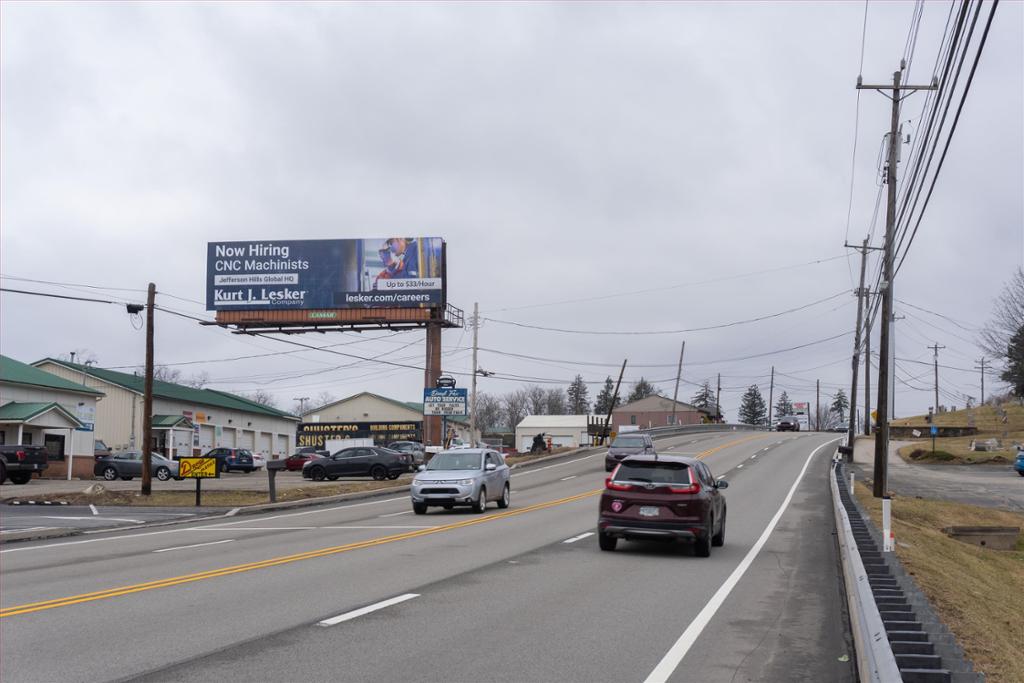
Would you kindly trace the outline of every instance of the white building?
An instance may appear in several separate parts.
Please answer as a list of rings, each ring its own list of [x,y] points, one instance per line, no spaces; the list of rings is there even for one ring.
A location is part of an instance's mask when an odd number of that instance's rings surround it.
[[[268,458],[285,457],[294,450],[298,417],[226,392],[210,389],[199,389],[153,380],[153,449],[170,457],[202,454],[215,447],[247,448]],[[141,445],[143,434],[143,403],[144,377],[47,358],[32,364],[37,368],[67,380],[77,380],[106,395],[97,407],[96,436],[113,449],[129,447],[133,443]]]
[[[105,396],[102,392],[71,380],[61,378],[0,354],[0,444],[42,445],[49,451],[50,464],[44,475],[48,477],[91,476],[94,451],[94,426],[98,402]]]
[[[528,452],[532,445],[533,438],[538,434],[543,433],[546,439],[550,437],[553,447],[578,447],[590,444],[588,433],[588,415],[528,415],[516,426],[515,435],[516,448],[521,452]]]

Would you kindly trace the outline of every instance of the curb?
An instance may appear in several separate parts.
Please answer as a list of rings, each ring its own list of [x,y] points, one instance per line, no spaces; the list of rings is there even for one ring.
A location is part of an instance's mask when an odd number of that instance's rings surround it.
[[[0,546],[8,543],[59,538],[80,535],[83,530],[67,528],[55,528],[51,529],[31,530],[20,531],[14,530],[0,534]]]

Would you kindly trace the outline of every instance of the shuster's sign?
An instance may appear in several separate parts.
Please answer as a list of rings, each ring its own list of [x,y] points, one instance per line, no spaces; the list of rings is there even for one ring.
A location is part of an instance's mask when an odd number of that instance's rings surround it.
[[[207,267],[207,309],[221,311],[303,309],[388,308],[411,308],[443,305],[444,288],[443,239],[436,237],[393,237],[389,238],[283,241],[208,242]]]

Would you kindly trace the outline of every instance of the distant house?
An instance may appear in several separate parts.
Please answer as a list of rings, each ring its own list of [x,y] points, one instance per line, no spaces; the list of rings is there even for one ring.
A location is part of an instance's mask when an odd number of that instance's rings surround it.
[[[690,404],[662,396],[654,395],[615,408],[612,412],[612,422],[619,432],[622,426],[633,426],[640,429],[678,425],[700,424],[711,420],[712,416],[708,411],[697,408]],[[675,421],[673,424],[673,403],[675,403]]]
[[[544,433],[546,439],[550,437],[553,447],[578,447],[589,444],[588,427],[588,415],[527,415],[515,428],[515,448],[521,452],[528,452],[531,448],[533,439],[537,434]]]
[[[245,448],[270,458],[286,456],[293,450],[298,417],[230,393],[212,389],[199,389],[154,379],[153,390],[152,449],[170,457],[205,453],[213,447]],[[113,449],[126,448],[134,444],[142,447],[144,378],[137,375],[47,358],[33,363],[34,367],[56,377],[84,382],[88,387],[103,392],[106,396],[97,406],[96,436]]]
[[[50,464],[43,476],[66,478],[71,469],[74,476],[92,475],[94,450],[94,429],[98,404],[105,393],[72,380],[59,377],[0,354],[0,444],[42,445],[48,450]]]
[[[312,446],[323,448],[327,439],[362,438],[373,438],[377,446],[400,440],[422,441],[423,429],[423,403],[405,402],[369,392],[361,392],[305,412],[298,433],[298,446]],[[469,417],[460,416],[447,418],[448,426],[455,431],[456,436],[468,442],[479,440],[479,432],[476,439],[470,439]]]

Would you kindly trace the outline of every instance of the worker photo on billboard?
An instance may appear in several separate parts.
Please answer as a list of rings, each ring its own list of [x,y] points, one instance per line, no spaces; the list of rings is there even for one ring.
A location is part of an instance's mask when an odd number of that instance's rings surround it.
[[[442,240],[438,238],[392,237],[382,240],[362,240],[362,291],[380,289],[379,284],[380,280],[419,279],[435,279],[441,277],[441,246]]]

